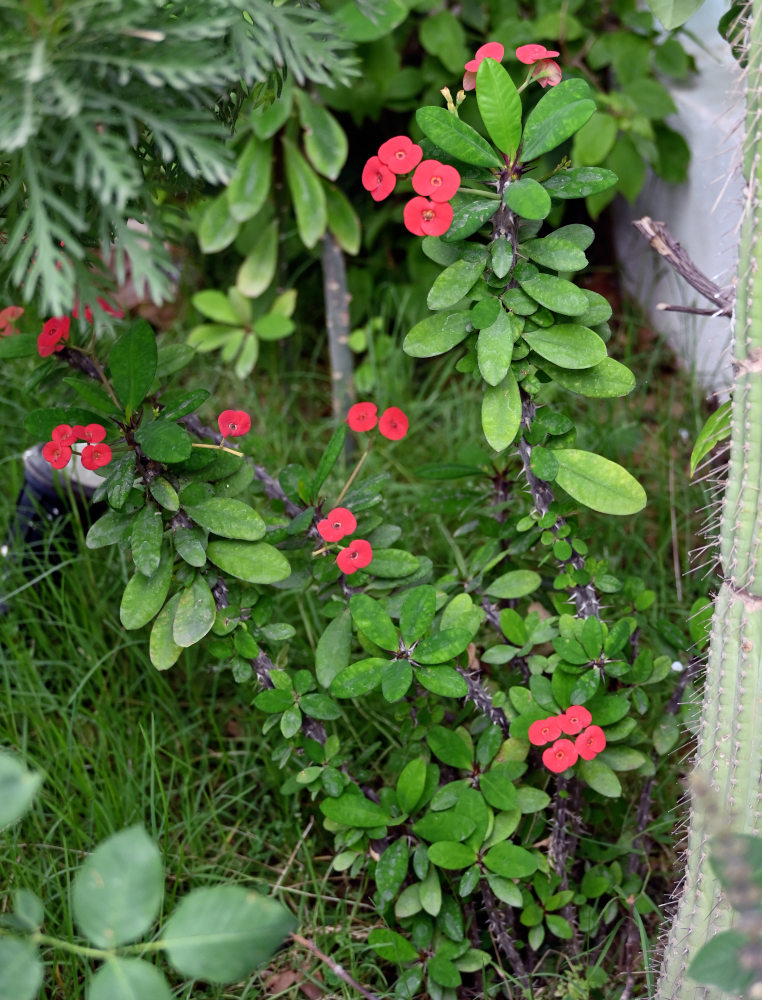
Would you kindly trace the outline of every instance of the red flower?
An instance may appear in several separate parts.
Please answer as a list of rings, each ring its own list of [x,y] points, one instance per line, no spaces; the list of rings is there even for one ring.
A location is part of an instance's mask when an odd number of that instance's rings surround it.
[[[424,160],[416,169],[412,179],[412,185],[417,194],[428,197],[435,202],[445,202],[452,198],[460,186],[461,178],[459,173],[454,167],[442,164],[436,160]]]
[[[112,450],[107,444],[103,443],[87,444],[81,452],[81,462],[84,468],[93,471],[108,464],[112,458]]]
[[[46,321],[37,341],[38,351],[41,357],[46,357],[56,352],[60,352],[65,347],[64,343],[69,337],[71,318],[67,317],[54,317]]]
[[[43,458],[55,469],[60,469],[67,465],[71,457],[72,452],[70,446],[52,440],[44,445],[42,451]]]
[[[0,311],[0,336],[9,336],[18,333],[18,329],[14,325],[14,321],[22,315],[24,311],[23,307],[13,306],[8,306]]]
[[[606,747],[606,739],[603,731],[598,725],[591,725],[578,735],[575,740],[575,746],[579,756],[586,760],[591,760],[601,751]]]
[[[403,212],[404,224],[411,233],[421,236],[426,235],[439,236],[445,233],[451,224],[453,216],[453,208],[449,202],[435,202],[423,197],[418,196],[413,198],[406,204]]]
[[[362,174],[362,186],[370,192],[373,199],[379,201],[387,197],[394,189],[396,182],[395,173],[380,160],[378,156],[372,156],[365,164]]]
[[[352,431],[359,432],[363,432],[368,431],[374,428],[378,422],[377,415],[377,406],[369,402],[357,403],[350,407],[346,421]]]
[[[336,561],[341,571],[345,574],[350,574],[369,565],[373,557],[372,548],[369,542],[363,539],[358,539],[351,542],[348,547],[341,550],[337,556]]]
[[[230,410],[225,410],[218,416],[218,426],[223,437],[235,437],[245,435],[250,430],[251,424],[251,419],[248,413],[244,411]]]
[[[553,57],[559,56],[560,52],[546,49],[543,45],[535,43],[531,43],[518,47],[515,51],[516,56],[521,63],[531,65],[541,60],[549,59]]]
[[[356,529],[357,525],[355,517],[347,508],[338,507],[331,510],[326,517],[318,522],[317,527],[319,533],[323,539],[329,542],[337,542],[345,536],[353,533]]]
[[[389,139],[380,146],[378,152],[378,160],[395,174],[404,174],[415,168],[421,160],[423,153],[422,148],[413,142],[409,137],[400,135]]]
[[[528,735],[529,740],[533,745],[540,746],[557,740],[561,735],[562,730],[558,715],[535,721],[529,726]]]
[[[491,58],[498,62],[502,61],[504,54],[504,46],[496,42],[488,42],[477,50],[475,58],[469,61],[465,65],[465,73],[463,79],[463,89],[468,91],[475,89],[476,83],[476,75],[479,66],[485,58]]]
[[[104,426],[97,423],[93,423],[85,426],[81,425],[74,425],[72,430],[76,437],[91,444],[95,444],[103,441],[106,435],[106,431]]]
[[[530,72],[530,76],[537,80],[543,89],[548,86],[555,86],[562,81],[562,70],[558,63],[551,59],[539,61],[535,64]]]
[[[67,424],[62,424],[56,426],[52,431],[51,436],[52,442],[69,446],[77,440],[77,434],[74,428]]]
[[[560,773],[575,764],[578,758],[578,752],[574,744],[571,740],[565,739],[559,739],[550,747],[543,752],[543,762],[547,768],[555,773]]]
[[[591,713],[587,709],[582,706],[573,705],[568,708],[560,718],[560,724],[563,732],[568,735],[575,735],[591,723],[592,719]]]
[[[409,424],[408,419],[404,412],[399,407],[390,407],[384,411],[378,423],[380,433],[389,440],[399,440],[405,437],[407,433]]]

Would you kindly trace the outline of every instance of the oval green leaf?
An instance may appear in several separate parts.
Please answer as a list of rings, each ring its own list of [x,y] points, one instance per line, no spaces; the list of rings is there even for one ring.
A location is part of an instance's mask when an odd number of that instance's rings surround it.
[[[557,324],[549,327],[524,332],[523,337],[530,347],[544,358],[562,368],[575,370],[589,368],[599,364],[607,355],[606,343],[592,330],[579,324]]]
[[[482,256],[475,261],[463,259],[458,260],[449,266],[437,277],[428,294],[427,303],[429,309],[436,310],[445,309],[453,306],[463,298],[481,276],[484,270],[485,260]]]
[[[560,449],[555,452],[559,467],[555,481],[577,501],[594,510],[604,513],[619,515],[633,514],[643,509],[647,498],[643,488],[634,477],[621,466],[594,453],[573,449]]]
[[[483,860],[486,867],[496,874],[506,878],[521,878],[532,874],[538,869],[538,860],[531,852],[514,844],[506,842],[502,842],[489,849],[484,856]]]
[[[415,325],[406,336],[403,345],[403,350],[412,357],[423,358],[437,356],[447,352],[464,340],[468,333],[470,324],[469,320],[470,314],[468,310],[458,310],[451,312],[443,312],[426,318]]]
[[[265,523],[259,514],[247,504],[237,499],[221,497],[213,497],[200,504],[185,506],[185,511],[194,522],[212,533],[227,538],[255,541],[263,537],[266,531]]]
[[[518,384],[513,373],[510,369],[500,384],[495,386],[488,385],[483,396],[481,417],[483,431],[488,442],[495,451],[502,451],[512,443],[519,429],[521,417],[521,402]]]
[[[608,398],[626,395],[635,387],[635,378],[630,369],[612,358],[607,358],[591,368],[579,370],[571,370],[559,367],[541,357],[537,362],[538,366],[566,389],[591,398]]]
[[[164,975],[156,966],[142,959],[110,956],[105,964],[100,967],[90,981],[87,995],[89,1000],[172,1000],[172,992]]]
[[[361,828],[370,828],[388,825],[391,821],[389,814],[378,804],[366,798],[361,793],[347,792],[336,798],[329,798],[320,803],[320,811],[330,820],[345,826]]]
[[[377,657],[371,657],[350,664],[336,675],[330,683],[331,694],[339,698],[359,697],[372,691],[380,685],[384,671],[389,663],[388,659]]]
[[[479,65],[476,78],[476,94],[479,111],[489,136],[501,151],[513,159],[518,148],[521,137],[521,127],[522,105],[516,87],[508,73],[502,65],[494,59],[486,58]]]
[[[489,596],[505,600],[518,599],[528,595],[540,587],[542,583],[542,577],[537,573],[530,570],[514,570],[504,574],[490,584],[485,592]]]
[[[595,102],[588,98],[589,88],[585,81],[580,78],[570,78],[547,90],[528,117],[525,125],[521,152],[522,160],[531,160],[551,150],[567,139],[586,123],[595,111]]]
[[[543,186],[533,179],[525,177],[511,183],[504,191],[504,201],[509,208],[525,219],[534,220],[541,220],[546,218],[551,208],[551,198]]]
[[[504,162],[481,135],[446,109],[439,107],[423,107],[416,112],[416,121],[422,132],[443,151],[465,163],[499,169],[504,168]]]
[[[287,578],[291,572],[291,568],[285,556],[270,544],[263,542],[251,543],[221,540],[216,540],[209,543],[207,550],[208,559],[214,563],[221,569],[239,579],[252,583],[268,584],[278,582]]]
[[[159,566],[149,577],[137,571],[129,581],[124,591],[120,607],[120,621],[127,630],[140,628],[152,620],[162,607],[167,596],[171,582],[174,560],[170,548],[166,545],[162,550]]]

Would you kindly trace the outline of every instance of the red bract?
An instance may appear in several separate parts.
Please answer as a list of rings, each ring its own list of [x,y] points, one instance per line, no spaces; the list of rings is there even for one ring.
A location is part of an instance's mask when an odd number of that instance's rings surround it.
[[[561,727],[563,732],[568,735],[575,735],[591,723],[592,719],[591,712],[582,706],[573,705],[568,708],[560,718]]]
[[[45,444],[42,449],[43,458],[55,469],[60,469],[67,465],[71,457],[72,452],[70,446],[54,441],[50,441]]]
[[[369,542],[363,539],[358,539],[351,542],[348,546],[340,551],[336,559],[337,565],[344,574],[350,574],[369,565],[373,557],[372,548]]]
[[[378,156],[373,156],[366,162],[362,174],[362,186],[370,192],[373,199],[379,201],[387,197],[394,189],[396,182],[395,173],[388,167],[382,163]]]
[[[357,403],[350,407],[346,421],[352,431],[359,432],[363,432],[368,431],[374,428],[378,422],[377,413],[377,406],[369,402]]]
[[[39,334],[37,343],[38,351],[41,357],[47,357],[54,353],[62,351],[69,336],[71,322],[69,317],[53,317],[45,322],[42,332]]]
[[[591,725],[578,735],[575,740],[575,746],[579,756],[586,760],[591,760],[601,751],[606,747],[606,739],[603,731],[599,726]]]
[[[356,530],[357,525],[355,517],[347,508],[338,507],[331,510],[326,517],[318,522],[317,527],[319,533],[323,539],[329,542],[335,542],[352,533]]]
[[[52,442],[64,445],[70,445],[77,440],[77,434],[74,428],[67,424],[62,424],[56,426],[52,431],[51,436]]]
[[[389,440],[399,440],[405,437],[407,433],[409,424],[406,414],[398,407],[390,407],[383,412],[378,424],[380,433]]]
[[[87,444],[83,449],[80,456],[82,465],[85,469],[92,471],[108,464],[111,460],[112,456],[112,450],[107,444],[103,443]]]
[[[533,64],[541,60],[549,59],[553,57],[559,56],[560,52],[546,49],[545,46],[535,43],[531,43],[518,47],[515,51],[516,56],[520,62],[529,65]]]
[[[560,737],[562,732],[559,717],[555,716],[535,721],[529,726],[528,735],[530,743],[537,746],[541,746],[554,741]]]
[[[74,425],[72,429],[77,438],[92,444],[98,443],[104,440],[106,433],[105,427],[97,423],[93,423],[85,426],[81,425]]]
[[[248,413],[244,411],[230,410],[225,410],[218,416],[218,426],[223,437],[235,437],[245,435],[250,430],[251,424],[251,419]]]
[[[453,167],[443,164],[436,160],[424,160],[416,169],[412,179],[412,186],[418,195],[430,197],[434,202],[446,202],[456,193],[460,185],[461,179],[459,172]]]
[[[476,83],[476,75],[479,66],[485,58],[491,58],[498,62],[502,61],[504,54],[504,46],[496,42],[488,42],[477,50],[474,59],[468,61],[465,65],[465,73],[463,79],[463,89],[468,91],[475,89]]]
[[[426,198],[418,196],[413,198],[406,204],[403,212],[404,224],[411,233],[421,236],[425,235],[438,236],[443,235],[452,223],[453,213],[452,205],[448,202],[437,203]]]
[[[378,152],[378,159],[395,174],[404,174],[414,169],[420,163],[423,153],[421,147],[413,142],[409,137],[403,135],[390,138],[380,146]]]
[[[541,87],[555,86],[561,82],[562,78],[562,71],[560,65],[552,59],[539,61],[535,64],[530,72],[530,76],[538,81]]]
[[[23,307],[9,306],[0,311],[0,336],[9,336],[18,333],[18,329],[14,325],[14,321],[22,315],[24,311]]]
[[[559,739],[550,747],[543,752],[543,762],[547,768],[555,773],[559,773],[574,765],[578,758],[578,752],[574,744],[570,739]]]

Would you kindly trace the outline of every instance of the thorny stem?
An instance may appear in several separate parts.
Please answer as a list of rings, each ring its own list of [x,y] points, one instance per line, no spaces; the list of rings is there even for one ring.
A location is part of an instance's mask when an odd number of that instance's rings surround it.
[[[561,878],[559,889],[563,892],[569,888],[567,860],[574,855],[578,838],[575,829],[578,823],[580,804],[580,785],[576,778],[569,779],[561,774],[556,777],[556,792],[554,798],[554,817],[549,849],[549,858],[555,871]],[[562,914],[572,928],[573,935],[571,945],[573,956],[578,956],[580,949],[580,944],[575,909],[568,904],[562,908]]]
[[[530,981],[527,969],[520,954],[514,945],[507,921],[508,917],[508,912],[505,907],[501,907],[496,897],[485,881],[481,881],[480,890],[485,909],[487,913],[487,922],[489,930],[499,949],[508,960],[514,973],[524,989],[529,989]]]
[[[509,734],[510,723],[503,710],[494,704],[490,695],[480,682],[477,671],[468,671],[458,666],[457,671],[464,679],[468,686],[467,700],[471,701],[477,710],[488,718],[493,724],[498,725],[505,735]]]

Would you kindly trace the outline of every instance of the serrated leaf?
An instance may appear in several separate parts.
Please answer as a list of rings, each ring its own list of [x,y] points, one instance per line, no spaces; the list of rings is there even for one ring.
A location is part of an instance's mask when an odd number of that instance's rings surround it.
[[[286,557],[277,549],[265,542],[245,542],[222,540],[210,541],[207,548],[207,558],[222,570],[241,580],[252,583],[264,584],[275,583],[287,578],[291,572],[291,567]]]
[[[241,224],[256,215],[265,203],[270,192],[272,160],[272,142],[260,139],[255,135],[251,135],[238,159],[235,171],[232,177],[227,191],[228,209],[231,217]]]
[[[409,356],[421,358],[437,356],[445,353],[463,341],[467,335],[470,322],[470,314],[468,310],[459,310],[450,312],[442,312],[426,318],[415,325],[406,336],[403,345],[403,349]]]
[[[555,453],[559,466],[555,481],[577,501],[594,510],[604,513],[623,515],[633,514],[643,509],[646,503],[646,493],[635,478],[620,465],[593,453],[574,449],[558,449]]]
[[[422,132],[443,151],[465,163],[477,166],[483,166],[503,169],[505,164],[484,138],[470,126],[442,107],[423,107],[416,112],[416,121]]]
[[[285,172],[300,238],[307,248],[313,247],[324,233],[327,225],[327,210],[325,193],[319,178],[293,143],[284,137],[283,142]]]
[[[499,149],[511,159],[515,157],[521,138],[521,127],[522,105],[516,87],[507,71],[499,62],[490,58],[484,58],[478,68],[476,79],[476,94],[479,111],[489,136]]]
[[[512,443],[519,429],[521,417],[521,402],[518,384],[513,373],[510,369],[500,384],[495,386],[488,385],[483,396],[481,417],[483,431],[488,442],[495,451],[502,451]]]

